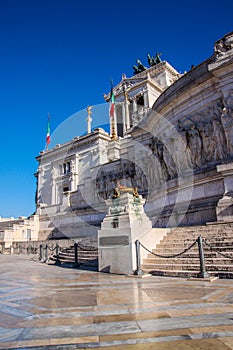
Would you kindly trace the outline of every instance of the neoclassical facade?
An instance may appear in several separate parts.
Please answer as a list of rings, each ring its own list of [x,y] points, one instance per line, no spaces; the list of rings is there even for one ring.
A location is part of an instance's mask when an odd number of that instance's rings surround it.
[[[181,75],[166,61],[148,56],[148,67],[142,66],[139,60],[138,67],[134,66],[135,74],[129,78],[123,74],[122,79],[113,89],[116,103],[114,117],[110,118],[110,134],[99,128],[80,137],[75,138],[66,143],[40,153],[37,159],[39,164],[37,174],[36,212],[40,218],[39,237],[43,239],[61,236],[80,237],[95,235],[107,211],[106,200],[111,197],[115,187],[137,187],[138,191],[146,200],[145,209],[154,227],[162,227],[182,225],[194,225],[233,219],[233,93],[233,33],[229,33],[214,43],[212,56],[186,73]],[[109,102],[110,92],[104,99]]]

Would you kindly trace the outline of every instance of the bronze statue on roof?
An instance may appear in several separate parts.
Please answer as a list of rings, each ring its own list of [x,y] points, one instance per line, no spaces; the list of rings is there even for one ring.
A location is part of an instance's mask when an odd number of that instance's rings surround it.
[[[136,61],[138,66],[134,65],[132,66],[134,70],[134,75],[139,73],[147,69],[147,66],[146,68],[138,58]]]
[[[161,57],[160,59],[161,53],[155,53],[157,54],[153,57],[154,56],[150,56],[149,52],[147,55],[148,61],[148,63],[151,67],[156,65],[161,62],[162,62]]]

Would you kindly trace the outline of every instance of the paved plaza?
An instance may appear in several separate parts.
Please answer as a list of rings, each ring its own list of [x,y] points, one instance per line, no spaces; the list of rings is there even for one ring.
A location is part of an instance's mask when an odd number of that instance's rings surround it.
[[[43,264],[31,256],[15,255],[0,255],[0,349],[84,349],[89,348],[100,349],[161,349],[215,349],[222,350],[233,349],[233,280],[223,280],[219,279],[214,281],[192,280],[150,276],[143,278],[108,274],[61,267]]]

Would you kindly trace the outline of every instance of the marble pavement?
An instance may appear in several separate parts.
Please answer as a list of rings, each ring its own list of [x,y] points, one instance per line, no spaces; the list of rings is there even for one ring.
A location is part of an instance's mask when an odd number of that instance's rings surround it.
[[[212,282],[205,281],[151,276],[145,278],[141,278],[110,274],[59,267],[40,263],[31,256],[0,255],[0,349],[101,349],[153,349],[157,350],[172,349],[210,349],[225,350],[233,349],[233,280],[216,280]]]

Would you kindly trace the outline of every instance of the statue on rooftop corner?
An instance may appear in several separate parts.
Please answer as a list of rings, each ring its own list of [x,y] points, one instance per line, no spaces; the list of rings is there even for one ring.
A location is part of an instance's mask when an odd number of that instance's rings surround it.
[[[134,65],[132,66],[134,70],[134,75],[139,73],[147,69],[147,66],[146,68],[138,58],[136,61],[138,66]]]
[[[154,66],[161,62],[162,62],[161,57],[160,59],[161,53],[156,53],[156,56],[152,57],[154,56],[150,56],[149,52],[147,55],[148,61],[148,65],[149,63],[150,67]]]

